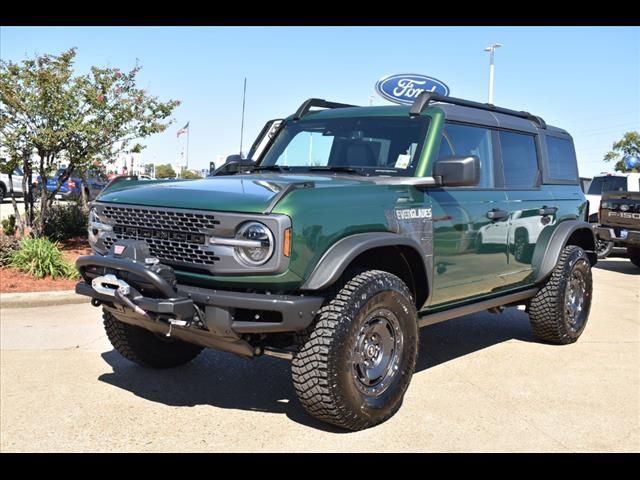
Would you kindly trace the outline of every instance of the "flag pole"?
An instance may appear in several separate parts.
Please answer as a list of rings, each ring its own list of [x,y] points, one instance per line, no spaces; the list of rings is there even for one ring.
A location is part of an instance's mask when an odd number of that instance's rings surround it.
[[[186,153],[185,170],[188,170],[189,152],[189,144],[190,128],[190,124],[188,129],[187,127],[187,134],[186,149]]]
[[[240,149],[239,153],[242,157],[243,137],[244,121],[245,111],[246,89],[247,80],[245,76],[244,81],[243,95],[242,112],[241,128],[240,137]]]

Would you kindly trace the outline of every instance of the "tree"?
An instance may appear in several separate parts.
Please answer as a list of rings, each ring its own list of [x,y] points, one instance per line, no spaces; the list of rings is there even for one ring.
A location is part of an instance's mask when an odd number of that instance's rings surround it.
[[[156,178],[160,179],[161,178],[174,178],[176,177],[176,173],[170,164],[159,164],[161,165],[156,165]]]
[[[616,161],[614,169],[621,172],[640,172],[640,167],[636,167],[631,169],[627,168],[624,164],[624,158],[628,156],[640,156],[640,133],[636,131],[625,132],[623,138],[613,143],[612,150],[605,154],[604,159],[605,162]]]
[[[198,173],[191,170],[184,169],[182,173],[182,178],[185,179],[202,179],[202,176]]]
[[[40,215],[34,233],[42,234],[48,211],[58,190],[71,175],[76,173],[82,178],[94,161],[108,161],[121,153],[138,152],[145,148],[137,141],[166,129],[170,123],[169,117],[180,102],[173,100],[162,102],[136,86],[136,77],[140,70],[139,64],[126,73],[117,68],[92,67],[88,75],[74,75],[73,68],[76,50],[73,48],[57,56],[44,55],[18,63],[0,60],[0,146],[7,150],[11,158],[20,158],[30,187],[32,174],[36,175],[40,183],[44,187],[60,159],[64,159],[67,167],[50,193],[47,188],[41,188],[39,205]]]

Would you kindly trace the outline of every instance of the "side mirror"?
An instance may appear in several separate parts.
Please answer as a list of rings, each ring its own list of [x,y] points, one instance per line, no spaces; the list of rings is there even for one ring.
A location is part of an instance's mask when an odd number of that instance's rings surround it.
[[[242,167],[251,167],[256,163],[250,159],[240,159],[240,155],[229,155],[227,159],[226,163],[221,166],[210,173],[210,176],[222,176],[233,175],[239,173],[242,169]],[[237,157],[237,160],[229,160],[233,157]]]
[[[227,164],[231,162],[239,162],[243,160],[240,154],[233,154],[226,157],[225,164]]]
[[[451,156],[438,159],[435,163],[433,169],[433,177],[440,177],[442,186],[477,186],[480,180],[480,161],[478,156],[473,155],[471,156]]]

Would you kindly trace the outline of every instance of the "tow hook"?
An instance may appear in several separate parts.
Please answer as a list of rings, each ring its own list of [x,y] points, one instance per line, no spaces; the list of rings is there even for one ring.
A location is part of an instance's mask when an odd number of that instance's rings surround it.
[[[133,310],[140,315],[150,318],[149,314],[144,310],[135,304],[128,296],[131,291],[130,285],[121,279],[112,274],[108,274],[103,276],[97,277],[92,280],[92,288],[99,293],[106,295],[114,296],[119,303]]]
[[[189,323],[185,320],[172,319],[168,319],[169,326],[169,330],[168,331],[165,335],[167,338],[171,336],[172,329],[173,325],[180,326],[185,326]]]
[[[144,310],[135,304],[127,297],[125,293],[125,289],[121,286],[114,292],[114,297],[122,304],[132,309],[137,313],[148,318],[150,318],[149,314]]]

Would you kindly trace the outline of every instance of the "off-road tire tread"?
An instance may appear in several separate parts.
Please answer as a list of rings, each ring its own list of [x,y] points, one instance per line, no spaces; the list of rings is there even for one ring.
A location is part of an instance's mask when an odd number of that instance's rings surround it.
[[[409,299],[413,309],[410,313],[416,318],[417,314],[412,296],[406,284],[398,277],[387,272],[375,270],[370,270],[357,274],[345,283],[336,295],[319,310],[316,323],[306,342],[295,355],[292,364],[292,374],[294,387],[299,400],[306,411],[313,417],[336,426],[350,430],[361,430],[386,421],[399,409],[402,399],[382,417],[372,422],[370,418],[362,418],[346,407],[335,384],[330,381],[338,372],[332,372],[329,362],[330,351],[346,336],[351,324],[350,318],[351,312],[346,312],[349,300],[369,282],[379,280],[387,283],[390,288],[394,288]],[[409,381],[413,370],[413,364],[409,376]]]
[[[578,339],[568,334],[564,320],[564,294],[568,277],[566,267],[568,260],[574,252],[581,251],[584,258],[588,261],[586,254],[579,246],[569,245],[563,249],[552,273],[541,290],[532,298],[529,307],[529,316],[534,335],[540,340],[554,344],[569,344],[574,342]]]
[[[125,358],[139,365],[154,368],[169,368],[178,366],[189,362],[199,355],[203,347],[177,340],[170,342],[165,342],[156,337],[152,332],[143,329],[120,321],[105,310],[103,314],[103,323],[108,338],[114,348]]]

